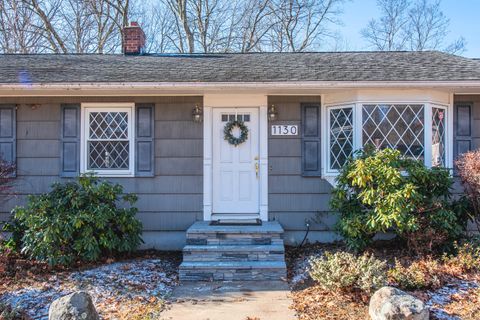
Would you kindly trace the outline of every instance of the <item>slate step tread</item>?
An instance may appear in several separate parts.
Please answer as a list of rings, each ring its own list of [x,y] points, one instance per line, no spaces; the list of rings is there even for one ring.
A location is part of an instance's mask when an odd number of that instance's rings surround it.
[[[213,234],[217,233],[238,234],[280,234],[284,232],[283,228],[281,226],[278,222],[274,221],[263,222],[263,224],[254,226],[250,225],[244,226],[220,225],[212,225],[207,221],[200,221],[195,223],[187,230],[187,234]]]
[[[184,252],[256,252],[279,252],[284,253],[285,249],[283,245],[186,245],[183,249]]]
[[[227,261],[201,261],[189,262],[183,261],[180,266],[180,269],[212,269],[216,270],[221,269],[236,269],[234,270],[243,269],[286,269],[286,263],[283,261]]]

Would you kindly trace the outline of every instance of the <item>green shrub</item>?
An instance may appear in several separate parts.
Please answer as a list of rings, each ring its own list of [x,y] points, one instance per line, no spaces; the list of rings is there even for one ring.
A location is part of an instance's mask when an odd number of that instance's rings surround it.
[[[408,267],[404,267],[399,261],[395,261],[395,267],[388,271],[389,278],[394,282],[402,289],[407,290],[411,290],[435,288],[441,286],[441,281],[438,275],[441,274],[441,266],[436,260],[429,259],[412,262]]]
[[[311,259],[309,272],[311,277],[325,290],[342,290],[359,289],[369,293],[386,284],[386,263],[377,259],[370,255],[364,254],[358,257],[348,252],[341,252],[333,253],[325,252],[324,256]]]
[[[142,225],[135,217],[137,210],[133,205],[136,201],[136,196],[132,194],[123,195],[123,187],[118,184],[113,185],[107,182],[99,182],[97,178],[90,176],[82,176],[76,181],[62,184],[58,183],[53,184],[51,192],[42,195],[29,197],[28,204],[24,207],[18,207],[13,210],[13,220],[10,226],[13,236],[22,252],[29,257],[45,261],[52,265],[60,264],[67,265],[77,260],[84,261],[94,261],[105,255],[133,251],[141,242],[141,236]],[[125,209],[117,207],[122,201],[130,207]]]
[[[457,238],[462,234],[467,221],[462,210],[454,210],[450,201],[450,189],[453,182],[449,170],[442,168],[427,168],[422,162],[402,157],[398,150],[386,149],[378,151],[367,148],[363,151],[357,152],[356,157],[348,161],[337,178],[337,185],[334,189],[331,204],[333,208],[338,210],[341,216],[336,228],[344,238],[350,249],[361,250],[369,244],[376,233],[390,231],[395,233],[407,241],[409,248],[418,253],[431,250]]]

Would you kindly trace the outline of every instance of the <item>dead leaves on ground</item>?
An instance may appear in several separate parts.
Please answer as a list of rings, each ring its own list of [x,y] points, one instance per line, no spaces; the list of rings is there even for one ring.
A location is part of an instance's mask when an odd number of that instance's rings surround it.
[[[463,320],[475,320],[479,319],[480,315],[480,288],[470,290],[467,295],[461,295],[455,294],[451,296],[452,302],[445,306],[445,311],[450,314],[458,316]]]
[[[341,293],[322,290],[318,285],[301,290],[292,292],[292,296],[294,303],[294,309],[297,313],[300,320],[334,319],[350,319],[354,320],[363,319],[368,319],[368,305],[356,294]]]

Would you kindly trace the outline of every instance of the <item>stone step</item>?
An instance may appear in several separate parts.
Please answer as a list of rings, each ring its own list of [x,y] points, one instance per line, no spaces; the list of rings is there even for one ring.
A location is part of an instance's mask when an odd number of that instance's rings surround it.
[[[187,245],[283,245],[283,229],[278,222],[273,221],[271,222],[265,222],[261,225],[233,225],[210,225],[209,222],[197,222],[190,227],[187,231],[186,238]]]
[[[215,238],[201,237],[189,237],[187,234],[186,244],[189,245],[283,245],[283,240],[279,238],[262,237],[248,236],[240,237],[235,235],[225,234],[227,235],[219,234]]]
[[[183,250],[183,261],[284,261],[284,254],[285,250],[283,245],[186,245]]]
[[[270,280],[283,280],[286,276],[286,265],[284,261],[255,261],[241,262],[237,261],[233,262],[207,261],[209,262],[190,262],[184,261],[180,266],[179,275],[180,281],[247,281]]]
[[[187,230],[187,234],[214,234],[219,233],[242,234],[264,234],[279,235],[283,233],[284,231],[280,224],[278,222],[274,221],[263,222],[261,225],[212,225],[207,221],[200,221],[195,223]]]

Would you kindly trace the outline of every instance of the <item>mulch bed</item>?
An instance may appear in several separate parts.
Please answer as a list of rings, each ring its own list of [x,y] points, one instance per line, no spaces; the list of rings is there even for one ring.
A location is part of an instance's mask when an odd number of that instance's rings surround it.
[[[181,254],[177,252],[142,251],[131,255],[114,258],[106,258],[97,263],[79,263],[70,268],[51,267],[44,263],[26,260],[20,256],[11,254],[0,256],[0,302],[13,307],[19,307],[26,314],[15,319],[48,319],[48,306],[54,300],[73,291],[84,290],[91,294],[98,311],[103,319],[143,319],[148,316],[155,317],[164,309],[164,300],[178,283],[178,266],[181,261]]]
[[[288,272],[288,279],[292,287],[293,309],[297,312],[297,316],[302,320],[333,319],[369,319],[368,308],[369,296],[359,292],[335,292],[324,290],[315,284],[308,274],[308,258],[320,255],[325,251],[335,252],[345,250],[343,244],[335,243],[333,244],[306,244],[303,248],[291,247],[286,247],[286,257]],[[480,274],[446,274],[442,277],[440,286],[426,290],[419,290],[410,293],[423,300],[430,309],[431,319],[454,320],[463,319],[467,320],[480,319]],[[396,242],[381,242],[367,250],[378,258],[387,261],[388,266],[393,266],[396,259],[405,264],[420,259],[413,257]]]

